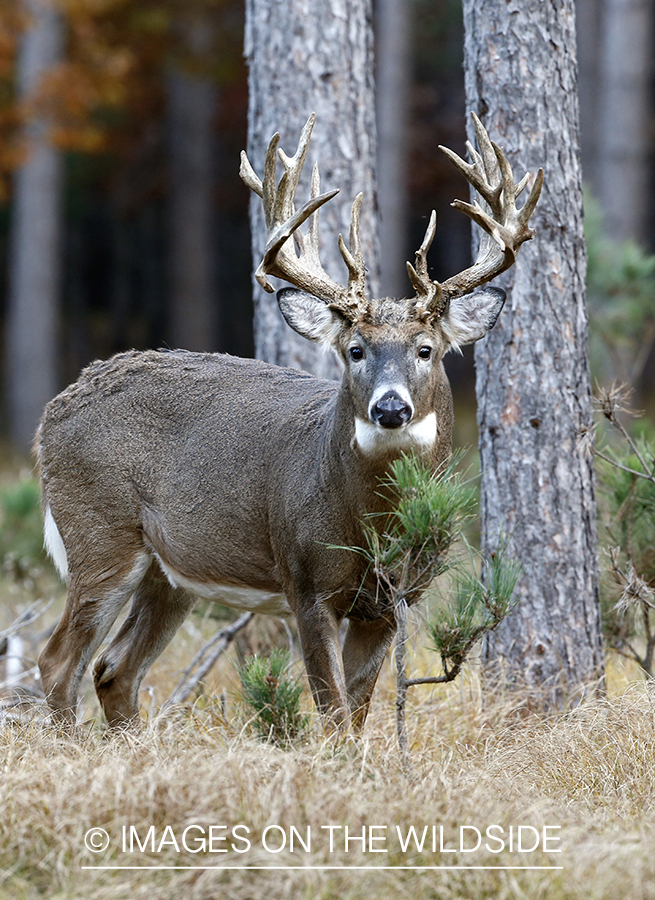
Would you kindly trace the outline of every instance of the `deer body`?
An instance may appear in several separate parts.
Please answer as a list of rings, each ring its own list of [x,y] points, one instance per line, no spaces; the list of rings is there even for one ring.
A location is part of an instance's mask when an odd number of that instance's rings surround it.
[[[264,197],[272,236],[260,276],[266,288],[268,273],[280,275],[297,286],[278,292],[279,306],[289,325],[309,339],[322,342],[340,354],[346,366],[342,384],[321,380],[302,372],[223,355],[169,351],[128,352],[89,366],[77,381],[48,404],[36,440],[46,522],[46,543],[68,585],[67,608],[38,662],[51,708],[64,720],[74,720],[80,679],[122,608],[131,599],[130,612],[93,669],[96,689],[109,723],[118,725],[138,718],[138,690],[144,674],[175,633],[199,595],[231,606],[280,615],[295,614],[309,680],[319,711],[340,726],[363,723],[377,675],[395,631],[394,612],[379,601],[374,577],[358,554],[337,548],[362,545],[361,518],[389,507],[380,485],[390,461],[406,450],[426,454],[437,467],[451,453],[452,399],[441,360],[448,348],[479,339],[495,322],[505,294],[491,287],[462,300],[456,291],[444,304],[442,287],[419,289],[415,301],[369,300],[363,297],[363,262],[358,246],[355,204],[349,251],[341,247],[350,275],[347,295],[326,277],[311,246],[306,252],[319,272],[309,279],[284,248],[298,224],[311,215],[310,236],[316,234],[316,208],[332,194],[319,196],[315,183],[311,200],[299,213],[272,194],[270,149],[265,187],[247,170],[244,179]],[[307,127],[296,158],[282,157],[289,175],[301,168],[309,136]],[[410,273],[425,285],[425,242]],[[349,624],[342,650],[337,630],[345,617]]]
[[[83,590],[75,620],[64,619],[54,638],[56,664],[52,669],[46,653],[39,664],[52,701],[61,683],[77,694],[76,673],[98,646],[124,603],[134,594],[135,618],[152,581],[160,613],[171,607],[171,619],[153,617],[151,637],[141,622],[137,633],[147,658],[130,658],[132,636],[123,630],[98,661],[95,677],[108,721],[117,723],[135,716],[137,679],[154,648],[172,636],[193,602],[195,596],[258,612],[297,617],[305,655],[330,648],[336,659],[338,623],[347,615],[361,634],[368,633],[370,655],[381,662],[395,627],[389,610],[376,606],[374,584],[364,585],[365,566],[359,556],[333,547],[362,544],[360,521],[366,513],[383,509],[379,481],[389,459],[399,454],[395,440],[390,451],[358,447],[356,432],[357,413],[347,387],[297,371],[222,355],[153,351],[123,354],[90,366],[77,382],[49,404],[39,432],[39,460],[50,533],[50,547],[74,593],[81,578]],[[431,408],[439,406],[437,434],[431,443],[409,439],[402,446],[430,453],[436,463],[448,457],[453,419],[449,389],[441,365],[437,366]],[[337,684],[340,708],[346,703],[347,685]],[[334,703],[335,687],[321,704],[326,712]],[[73,695],[61,699],[64,709],[75,708]],[[66,559],[54,547],[58,536],[66,551]],[[357,697],[357,709],[368,699],[368,680],[364,695]],[[315,621],[316,602],[321,602],[320,622]],[[66,657],[65,672],[57,664]]]

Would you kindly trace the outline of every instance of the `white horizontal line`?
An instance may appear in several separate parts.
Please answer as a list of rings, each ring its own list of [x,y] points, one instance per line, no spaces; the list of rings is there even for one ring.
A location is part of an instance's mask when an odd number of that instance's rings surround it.
[[[138,866],[82,866],[82,870],[222,870],[295,870],[299,871],[318,870],[366,870],[370,871],[393,870],[425,871],[438,870],[462,870],[527,871],[562,870],[564,866],[500,866],[468,865],[416,866],[384,866],[380,865],[364,866],[305,866],[301,865],[237,866],[153,866],[142,865]]]

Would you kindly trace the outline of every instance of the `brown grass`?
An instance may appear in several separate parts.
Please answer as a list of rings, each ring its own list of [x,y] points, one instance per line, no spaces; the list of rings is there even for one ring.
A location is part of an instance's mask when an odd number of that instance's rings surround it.
[[[481,698],[474,666],[455,684],[410,691],[408,711],[413,773],[402,773],[395,737],[394,685],[391,667],[385,665],[365,733],[357,743],[336,744],[324,738],[316,721],[304,745],[287,752],[251,740],[236,699],[236,659],[285,639],[283,630],[265,620],[240,640],[214,672],[205,697],[164,721],[153,715],[141,734],[106,735],[87,678],[84,694],[84,724],[73,739],[40,720],[0,723],[0,899],[113,900],[260,900],[315,900],[492,898],[646,900],[655,897],[655,859],[652,850],[655,821],[655,696],[634,671],[614,660],[609,669],[610,695],[561,716],[516,718],[517,698]],[[446,847],[457,844],[459,825],[486,827],[559,826],[561,852],[443,853],[431,851],[431,827],[444,826]],[[209,637],[221,623],[193,617],[147,676],[142,697],[145,717],[164,702],[202,637]],[[246,853],[192,853],[181,845],[186,827],[233,826],[247,825],[252,848]],[[311,852],[266,852],[261,839],[270,825],[312,834]],[[330,853],[328,825],[348,826],[351,836],[377,825],[374,836],[386,835],[386,853],[360,852],[358,842],[345,851],[342,828]],[[158,852],[122,852],[122,826],[134,826],[142,842],[153,825],[157,844],[172,833],[180,843],[180,852],[169,842]],[[412,827],[429,832],[424,850],[401,850],[395,829]],[[31,598],[0,584],[8,603],[0,612],[1,630]],[[413,639],[413,674],[426,674],[425,637],[417,624]],[[92,828],[106,829],[109,848],[96,854],[85,848],[84,836]],[[59,612],[62,596],[37,627],[45,632]],[[539,870],[492,869],[490,866],[556,866]],[[479,869],[425,869],[441,865],[477,865]]]
[[[358,743],[334,744],[323,737],[317,725],[303,746],[286,752],[251,741],[242,727],[232,698],[228,724],[210,699],[167,720],[152,719],[141,734],[108,737],[95,719],[87,722],[73,740],[41,722],[6,724],[0,732],[0,898],[76,900],[196,900],[268,898],[340,898],[426,898],[568,898],[655,898],[655,860],[652,855],[655,788],[655,698],[647,684],[619,685],[625,675],[615,670],[612,683],[622,688],[606,700],[595,700],[564,716],[516,719],[508,702],[481,703],[475,678],[469,673],[463,683],[413,691],[409,710],[413,771],[409,778],[401,772],[395,738],[392,676],[386,667],[365,733]],[[561,853],[446,853],[400,849],[395,828],[444,826],[447,847],[457,842],[459,825],[473,825],[482,831],[491,826],[559,826]],[[186,826],[232,826],[247,824],[252,845],[248,853],[202,854],[165,844],[159,852],[122,852],[122,827],[134,825],[141,840],[154,825],[157,845],[171,830],[179,842]],[[331,853],[326,825],[348,826],[350,834],[361,835],[363,826],[388,826],[373,833],[387,836],[387,853],[361,852],[355,843],[345,852],[342,829]],[[312,833],[312,852],[266,852],[261,837],[270,825]],[[159,703],[176,680],[183,636],[147,679]],[[90,828],[104,828],[110,837],[108,850],[93,854],[84,847],[84,836]],[[400,866],[477,865],[483,869],[419,870]],[[491,870],[489,866],[563,866],[559,869]],[[231,663],[216,675],[217,686],[230,682]],[[298,865],[300,870],[243,868]],[[239,866],[235,869],[189,869],[199,866]],[[136,866],[110,871],[98,866]],[[339,870],[308,866],[348,866]],[[154,870],[145,866],[187,867]],[[392,868],[355,869],[354,865]]]

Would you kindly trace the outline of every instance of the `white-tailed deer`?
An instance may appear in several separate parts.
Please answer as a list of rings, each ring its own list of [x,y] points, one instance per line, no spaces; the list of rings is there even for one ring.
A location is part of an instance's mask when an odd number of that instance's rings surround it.
[[[296,212],[294,198],[314,122],[313,115],[303,130],[295,156],[277,153],[278,135],[270,143],[261,182],[243,153],[240,176],[263,201],[269,238],[256,278],[270,292],[269,275],[293,284],[276,295],[286,322],[304,337],[331,346],[346,364],[341,384],[257,361],[184,351],[128,352],[89,366],[75,382],[47,405],[36,439],[44,506],[46,546],[69,586],[65,612],[39,660],[44,689],[54,712],[65,721],[74,721],[80,679],[128,598],[130,613],[94,666],[95,687],[109,724],[126,723],[138,717],[138,692],[142,677],[174,635],[198,597],[273,615],[295,614],[312,694],[322,715],[342,727],[363,724],[376,678],[396,628],[392,610],[378,603],[372,574],[357,554],[334,548],[361,544],[361,517],[384,508],[379,479],[402,451],[419,450],[439,466],[451,452],[452,400],[441,359],[448,350],[480,339],[495,322],[504,301],[504,291],[492,288],[470,293],[513,264],[520,245],[534,235],[528,224],[541,190],[541,171],[522,209],[515,202],[529,177],[515,184],[508,161],[475,118],[479,153],[470,146],[471,164],[444,150],[482,198],[482,204],[454,203],[484,230],[476,263],[440,284],[428,276],[427,253],[435,231],[435,212],[409,274],[416,293],[411,299],[367,299],[365,269],[358,233],[361,194],[353,202],[349,246],[338,240],[348,272],[347,287],[334,282],[323,270],[318,255],[318,208],[337,192],[321,193],[315,166],[310,200]],[[338,627],[345,617],[349,622],[342,651]],[[286,170],[276,184],[276,154]],[[309,218],[308,234],[297,230]]]

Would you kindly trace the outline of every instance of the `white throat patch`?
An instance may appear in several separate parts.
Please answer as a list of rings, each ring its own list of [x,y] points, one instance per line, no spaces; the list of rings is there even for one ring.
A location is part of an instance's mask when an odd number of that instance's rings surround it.
[[[436,416],[436,412],[432,412],[420,420],[411,422],[407,425],[391,429],[381,427],[359,417],[355,417],[355,440],[360,451],[366,455],[375,455],[383,452],[408,450],[413,448],[418,449],[428,449],[434,446],[438,432]]]

